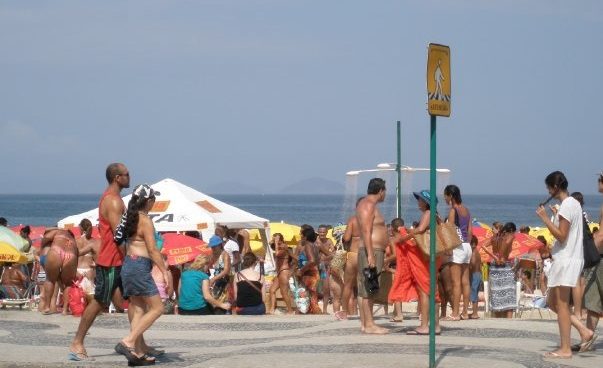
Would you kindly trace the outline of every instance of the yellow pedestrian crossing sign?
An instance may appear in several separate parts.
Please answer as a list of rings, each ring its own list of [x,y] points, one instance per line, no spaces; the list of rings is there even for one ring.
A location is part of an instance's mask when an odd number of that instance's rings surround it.
[[[451,96],[450,49],[448,46],[436,44],[429,44],[428,54],[427,73],[428,110],[430,115],[449,117],[451,109]]]

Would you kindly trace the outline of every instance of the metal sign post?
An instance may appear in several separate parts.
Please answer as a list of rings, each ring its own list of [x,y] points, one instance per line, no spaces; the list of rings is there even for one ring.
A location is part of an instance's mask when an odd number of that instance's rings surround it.
[[[396,217],[402,218],[402,189],[401,168],[402,164],[401,159],[401,122],[397,120],[397,163],[396,167],[397,175],[397,204],[396,202],[397,208]]]
[[[436,225],[437,199],[436,152],[437,143],[436,136],[436,116],[442,116],[449,117],[451,108],[451,85],[450,62],[450,47],[436,44],[429,44],[427,70],[428,109],[430,116],[430,284],[429,307],[429,368],[435,368],[436,364],[435,355],[435,320],[436,316],[435,301],[436,279]]]

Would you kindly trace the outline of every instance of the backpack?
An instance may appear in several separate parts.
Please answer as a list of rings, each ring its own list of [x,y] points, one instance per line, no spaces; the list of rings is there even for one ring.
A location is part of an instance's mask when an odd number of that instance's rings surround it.
[[[583,242],[584,264],[584,269],[589,268],[597,265],[600,261],[601,257],[595,244],[594,239],[587,222],[585,217],[583,215]]]

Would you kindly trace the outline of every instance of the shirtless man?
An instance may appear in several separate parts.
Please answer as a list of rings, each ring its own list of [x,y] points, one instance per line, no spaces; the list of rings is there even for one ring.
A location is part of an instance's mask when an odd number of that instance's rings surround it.
[[[125,209],[125,205],[120,196],[121,189],[129,188],[130,182],[129,172],[125,165],[118,163],[111,163],[106,170],[106,177],[108,185],[100,200],[99,207],[99,227],[101,242],[96,264],[95,289],[95,297],[87,306],[80,320],[79,327],[71,344],[68,359],[77,361],[86,360],[93,360],[88,357],[84,344],[84,338],[98,314],[114,300],[114,304],[121,304],[121,294],[117,291],[122,289],[120,272],[124,257],[124,250],[115,243],[113,231],[117,226]]]
[[[381,272],[383,268],[385,249],[388,245],[389,240],[384,219],[377,206],[380,203],[384,201],[386,192],[385,181],[380,178],[374,178],[369,181],[366,197],[358,203],[356,214],[360,230],[361,238],[358,251],[358,294],[361,300],[360,304],[361,332],[371,334],[384,334],[389,333],[387,329],[378,326],[374,323],[373,312],[373,295],[370,294],[366,287],[364,272],[364,268],[376,268],[377,273]]]
[[[360,229],[356,215],[354,214],[348,218],[345,232],[341,240],[348,249],[344,273],[344,284],[341,301],[342,305],[342,310],[335,313],[335,317],[340,320],[344,320],[348,318],[348,315],[355,313],[355,306],[357,302],[353,295],[354,287],[357,283],[358,263],[358,250],[360,242]],[[356,205],[357,206],[364,197],[362,197],[357,200]]]
[[[95,263],[100,247],[100,239],[92,238],[92,226],[91,221],[87,219],[83,219],[79,225],[82,234],[81,237],[76,240],[79,251],[77,270],[77,275],[83,277],[81,285],[88,298],[88,302],[93,297],[95,287],[94,283],[95,275]]]

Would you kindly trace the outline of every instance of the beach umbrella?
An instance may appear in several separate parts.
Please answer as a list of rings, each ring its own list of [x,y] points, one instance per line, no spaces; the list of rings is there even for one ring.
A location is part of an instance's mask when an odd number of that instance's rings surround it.
[[[526,234],[520,233],[515,233],[512,249],[509,255],[509,259],[514,259],[531,252],[538,251],[543,245],[539,240]],[[478,246],[480,246],[480,255],[483,262],[490,262],[491,258],[489,254],[485,252],[482,246],[485,241],[493,236],[492,231],[475,225],[472,229],[473,233],[478,239]],[[486,247],[492,252],[492,246]]]
[[[491,230],[491,227],[485,223],[477,221],[477,219],[473,219],[472,224],[473,227],[479,227],[487,230]]]
[[[166,233],[162,235],[163,239],[163,247],[160,253],[167,255],[167,260],[169,265],[174,265],[186,263],[192,261],[201,253],[211,254],[211,249],[208,248],[206,243],[200,239],[195,238],[188,236],[175,233]]]
[[[46,230],[46,227],[42,226],[30,226],[30,234],[29,236],[32,242],[32,246],[39,248],[41,246],[41,242],[43,237]],[[18,226],[13,226],[9,228],[14,232],[20,237],[20,232],[23,227],[25,227],[25,225],[16,225]]]
[[[19,251],[23,246],[23,241],[21,237],[9,228],[0,225],[0,242],[11,246]]]
[[[24,264],[29,262],[28,257],[23,253],[22,253],[10,244],[0,240],[0,263],[7,262],[18,263],[22,263]]]
[[[532,237],[537,238],[538,236],[542,236],[546,239],[548,247],[552,247],[552,246],[555,240],[554,236],[551,233],[546,227],[531,227],[530,230],[529,235]]]
[[[284,223],[269,223],[270,230],[270,234],[280,233],[283,235],[285,242],[289,245],[294,245],[301,240],[300,233],[301,227],[293,224]],[[260,233],[258,229],[249,229],[250,240],[261,240]]]

